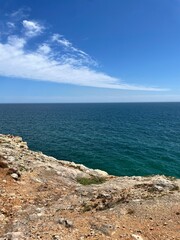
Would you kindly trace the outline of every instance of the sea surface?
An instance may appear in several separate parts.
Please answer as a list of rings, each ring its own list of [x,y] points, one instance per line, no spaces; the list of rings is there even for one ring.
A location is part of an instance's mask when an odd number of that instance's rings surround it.
[[[180,177],[180,103],[106,103],[102,104],[0,104],[0,133],[17,135],[22,136],[24,141],[27,141],[29,146],[32,150],[41,151],[46,154],[53,156],[59,159],[68,160],[83,164],[89,167],[101,169],[107,171],[108,173],[120,176],[163,174],[170,176]]]

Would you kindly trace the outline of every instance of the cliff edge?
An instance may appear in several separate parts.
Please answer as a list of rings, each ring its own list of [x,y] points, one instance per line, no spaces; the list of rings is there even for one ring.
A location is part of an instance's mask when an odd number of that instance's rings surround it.
[[[180,180],[173,178],[162,176],[140,177],[117,177],[109,175],[103,171],[90,169],[80,164],[76,164],[72,162],[58,160],[52,157],[47,156],[40,152],[35,152],[28,149],[27,143],[22,141],[22,138],[16,136],[0,134],[0,240],[10,239],[15,240],[27,239],[34,240],[40,239],[49,240],[77,240],[89,239],[98,240],[110,239],[137,240],[180,240]]]

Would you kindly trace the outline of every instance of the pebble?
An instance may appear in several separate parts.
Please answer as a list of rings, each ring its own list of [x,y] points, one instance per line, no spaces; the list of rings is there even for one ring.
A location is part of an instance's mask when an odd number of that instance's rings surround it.
[[[7,238],[7,240],[18,240],[23,239],[23,233],[21,232],[10,232],[6,234]]]
[[[15,157],[13,156],[8,156],[8,161],[10,162],[14,162],[15,161]]]
[[[131,234],[131,237],[135,240],[143,240],[143,238],[141,236],[133,234]]]
[[[5,219],[5,215],[1,213],[0,214],[0,221],[3,221]]]
[[[58,221],[58,223],[63,225],[68,228],[74,227],[73,226],[73,222],[64,218],[60,218]]]
[[[19,177],[17,173],[12,173],[11,176],[13,179],[18,180]]]
[[[57,235],[53,235],[52,238],[54,240],[60,240],[60,237]]]

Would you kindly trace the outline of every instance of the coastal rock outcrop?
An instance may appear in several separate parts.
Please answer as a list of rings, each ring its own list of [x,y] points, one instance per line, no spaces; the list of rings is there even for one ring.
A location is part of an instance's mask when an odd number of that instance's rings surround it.
[[[64,239],[95,239],[125,239],[123,240],[136,239],[151,240],[180,239],[179,224],[180,226],[180,180],[175,178],[162,176],[140,177],[117,177],[109,175],[105,171],[90,169],[81,164],[56,159],[39,152],[32,151],[28,148],[27,143],[22,141],[22,138],[10,135],[1,135],[0,136],[0,239]]]

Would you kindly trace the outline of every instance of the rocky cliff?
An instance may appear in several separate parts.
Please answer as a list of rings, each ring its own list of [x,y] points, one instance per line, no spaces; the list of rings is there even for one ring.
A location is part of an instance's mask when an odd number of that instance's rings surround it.
[[[29,150],[27,144],[19,137],[8,135],[0,135],[0,239],[11,239],[15,240],[32,239],[56,240],[60,239],[65,240],[101,239],[146,240],[163,240],[180,239],[180,180],[163,176],[139,177],[119,177],[111,176],[103,171],[90,169],[82,165],[71,162],[63,161],[47,156],[40,152],[36,152]]]

